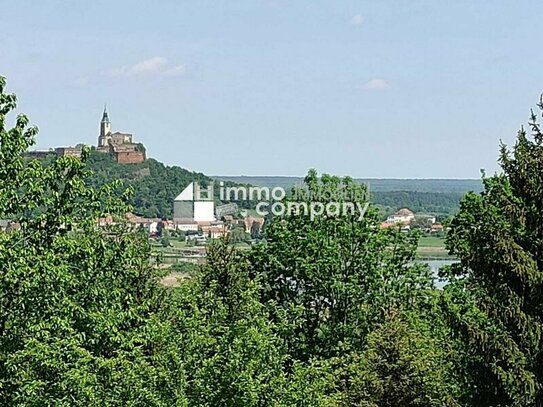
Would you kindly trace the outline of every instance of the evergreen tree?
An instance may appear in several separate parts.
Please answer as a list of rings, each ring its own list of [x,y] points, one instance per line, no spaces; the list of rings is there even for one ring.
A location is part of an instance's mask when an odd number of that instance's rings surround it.
[[[512,151],[502,144],[500,156],[501,173],[483,179],[484,191],[480,194],[469,193],[462,201],[460,211],[451,223],[448,244],[452,254],[460,257],[460,264],[448,273],[453,280],[444,293],[444,303],[452,325],[466,344],[463,369],[466,373],[466,383],[471,389],[473,406],[543,406],[543,343],[542,339],[543,297],[543,224],[541,217],[543,209],[543,137],[536,115],[532,112],[530,123],[533,137],[529,137],[524,129],[520,131]]]

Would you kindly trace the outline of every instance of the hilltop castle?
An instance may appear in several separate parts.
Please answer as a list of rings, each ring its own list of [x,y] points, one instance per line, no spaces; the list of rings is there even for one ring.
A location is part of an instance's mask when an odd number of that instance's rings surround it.
[[[111,153],[118,164],[140,163],[146,160],[145,148],[142,143],[133,143],[133,135],[129,133],[111,132],[111,123],[105,106],[100,125],[100,133],[96,150],[105,153]],[[36,150],[28,151],[24,154],[27,159],[43,159],[51,155],[56,155],[57,157],[68,156],[80,157],[82,152],[83,144],[78,144],[74,147],[63,147],[51,148],[47,150]]]
[[[104,107],[104,110],[100,124],[100,133],[98,140],[97,151],[113,154],[117,162],[122,164],[131,163],[142,163],[145,159],[145,150],[142,144],[133,143],[133,135],[129,133],[113,132],[106,107]]]

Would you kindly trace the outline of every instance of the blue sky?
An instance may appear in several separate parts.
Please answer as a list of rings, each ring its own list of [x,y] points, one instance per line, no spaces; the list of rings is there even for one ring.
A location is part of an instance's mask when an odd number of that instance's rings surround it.
[[[510,144],[543,90],[543,55],[539,48],[543,4],[539,1],[319,1],[315,0],[191,1],[120,1],[0,0],[0,74],[7,77],[9,90],[18,93],[20,107],[40,129],[37,148],[96,142],[103,105],[106,101],[114,130],[130,132],[148,148],[148,155],[166,163],[215,175],[303,175],[311,166],[322,172],[360,177],[478,178],[481,167],[495,172],[499,139]]]

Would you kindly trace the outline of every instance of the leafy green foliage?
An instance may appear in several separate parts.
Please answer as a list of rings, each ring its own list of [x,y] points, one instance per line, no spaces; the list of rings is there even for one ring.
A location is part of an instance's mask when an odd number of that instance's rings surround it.
[[[273,218],[266,227],[265,242],[253,247],[249,255],[250,273],[261,285],[261,301],[267,305],[270,315],[278,325],[277,335],[283,338],[289,357],[285,366],[311,367],[328,377],[327,393],[337,405],[386,406],[454,406],[459,392],[453,373],[453,359],[447,352],[448,329],[437,306],[438,295],[427,267],[412,264],[418,236],[401,233],[399,228],[379,229],[379,213],[371,205],[361,220],[358,215],[320,216],[314,218],[302,213]],[[365,188],[348,178],[344,179],[325,175],[320,178],[311,170],[305,181],[312,197],[321,196],[324,202],[341,201],[343,196],[365,196]]]
[[[348,393],[351,404],[371,406],[459,406],[456,400],[460,391],[456,385],[452,372],[451,359],[447,352],[449,348],[443,335],[446,331],[437,329],[428,322],[433,321],[416,317],[404,320],[397,315],[386,315],[385,321],[368,335],[367,346],[363,353],[355,357],[348,367],[353,385]]]
[[[352,349],[359,349],[364,345],[366,336],[387,310],[414,306],[424,300],[425,290],[432,290],[432,281],[428,269],[409,264],[415,253],[417,236],[402,234],[398,228],[379,229],[379,214],[371,206],[363,218],[359,219],[359,213],[339,216],[320,216],[310,219],[309,215],[301,214],[275,220],[266,227],[266,242],[253,250],[251,260],[254,276],[262,279],[264,286],[264,301],[273,300],[293,318],[300,318],[292,335],[292,352],[303,359],[310,355],[333,356]],[[347,179],[325,176],[318,180],[315,173],[310,172],[306,180],[310,193],[314,196],[320,196],[318,189],[330,191],[330,201],[337,200],[345,189],[353,195],[364,195],[364,187]]]
[[[69,157],[25,162],[23,156],[37,133],[24,115],[16,118],[14,128],[7,128],[7,116],[15,107],[16,97],[4,92],[5,79],[0,79],[0,218],[16,221],[21,227],[0,234],[0,406],[318,406],[413,407],[462,406],[543,406],[542,320],[543,250],[543,137],[534,115],[531,122],[533,141],[521,130],[512,153],[502,146],[501,159],[503,173],[483,180],[484,192],[465,196],[459,213],[450,223],[447,245],[461,263],[442,272],[448,283],[443,291],[435,289],[429,268],[413,262],[419,234],[404,234],[397,228],[379,229],[380,213],[372,204],[361,218],[358,213],[312,217],[302,211],[267,219],[259,243],[242,252],[230,243],[249,237],[240,229],[230,242],[220,240],[210,246],[206,264],[196,270],[180,264],[173,271],[186,272],[176,288],[167,289],[158,284],[163,274],[151,266],[152,251],[147,236],[130,228],[123,219],[134,203],[148,216],[168,216],[174,195],[195,179],[205,183],[210,179],[151,161],[119,167],[107,155],[85,150],[81,159]],[[345,202],[345,196],[365,197],[365,187],[351,180],[308,172],[304,187],[322,203]],[[116,221],[112,226],[98,228],[96,219],[108,216]],[[174,237],[162,232],[162,244],[169,245]],[[126,186],[112,180],[117,177],[127,181]]]
[[[281,371],[282,363],[281,344],[272,332],[272,327],[265,310],[255,294],[256,286],[249,280],[246,270],[247,266],[237,252],[223,243],[221,247],[214,247],[209,251],[208,263],[197,277],[183,285],[176,295],[175,309],[178,310],[175,323],[181,356],[187,366],[187,379],[191,384],[186,393],[191,405],[206,406],[244,406],[273,405],[272,401],[277,397],[277,386],[281,384]]]
[[[165,292],[156,284],[159,275],[149,265],[149,245],[144,236],[128,232],[121,220],[128,207],[126,203],[130,191],[119,191],[118,185],[106,185],[99,189],[88,189],[85,184],[86,171],[84,163],[89,154],[85,150],[82,161],[64,156],[46,167],[37,161],[23,163],[23,154],[32,143],[37,130],[27,127],[28,119],[24,116],[17,117],[15,127],[11,129],[6,128],[6,115],[15,108],[16,97],[3,92],[5,80],[0,76],[0,178],[0,216],[19,222],[21,229],[0,235],[0,404],[7,406],[127,406],[169,406],[177,404],[181,370],[177,356],[168,349],[169,324],[160,316]],[[108,231],[98,230],[95,219],[106,215],[114,216],[119,223]]]

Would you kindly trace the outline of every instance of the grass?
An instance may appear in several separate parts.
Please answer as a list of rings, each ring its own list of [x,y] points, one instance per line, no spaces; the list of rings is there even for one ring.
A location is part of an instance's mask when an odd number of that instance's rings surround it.
[[[170,238],[170,244],[175,248],[186,248],[187,246],[186,242],[183,240],[181,240]]]
[[[422,258],[441,258],[445,259],[450,258],[449,254],[445,247],[445,239],[433,236],[422,236],[419,241],[419,245],[417,251],[417,257]]]
[[[444,248],[445,244],[445,239],[443,238],[432,236],[422,236],[419,240],[419,246],[424,247],[440,247]]]

